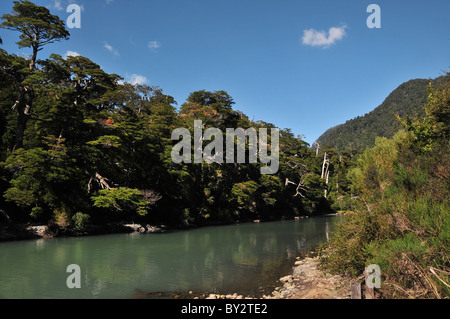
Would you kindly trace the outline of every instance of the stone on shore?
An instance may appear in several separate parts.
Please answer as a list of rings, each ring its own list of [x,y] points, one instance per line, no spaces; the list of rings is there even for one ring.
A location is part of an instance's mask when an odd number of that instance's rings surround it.
[[[280,280],[284,285],[275,289],[272,295],[262,297],[265,299],[350,299],[350,293],[349,289],[350,285],[348,280],[338,275],[332,275],[324,272],[318,269],[319,261],[317,257],[315,258],[306,258],[302,260],[297,260],[293,269],[293,274],[281,278]]]

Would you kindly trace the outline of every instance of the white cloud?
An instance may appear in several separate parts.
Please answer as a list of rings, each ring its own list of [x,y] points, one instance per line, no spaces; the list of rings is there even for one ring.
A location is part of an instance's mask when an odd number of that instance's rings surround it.
[[[150,41],[147,46],[148,46],[149,49],[153,51],[161,47],[161,43],[158,41]]]
[[[77,1],[75,0],[52,0],[51,4],[47,6],[47,8],[52,9],[54,9],[60,11],[64,10],[65,12],[67,9],[68,5],[73,4],[77,4]],[[84,7],[83,5],[79,5],[81,9],[81,11],[84,11]]]
[[[81,55],[79,53],[75,51],[70,51],[70,50],[66,52],[64,57],[66,58],[70,56],[74,57],[79,56]]]
[[[114,0],[105,0],[106,4],[108,4],[108,5],[112,3]]]
[[[47,6],[47,8],[52,9],[52,8],[56,10],[60,11],[64,9],[62,5],[61,0],[53,0],[51,4]]]
[[[116,56],[119,56],[119,54],[118,50],[111,46],[109,43],[105,42],[104,44],[104,48],[108,50],[108,51],[112,53]]]
[[[140,84],[146,84],[148,83],[148,79],[145,76],[137,74],[133,74],[129,75],[127,74],[125,78],[126,82],[127,82],[133,85]]]
[[[345,25],[341,27],[331,27],[328,32],[324,31],[318,31],[313,29],[305,30],[303,36],[302,41],[304,45],[324,47],[324,48],[328,47],[333,44],[337,41],[342,39],[346,33],[345,31],[346,27]]]

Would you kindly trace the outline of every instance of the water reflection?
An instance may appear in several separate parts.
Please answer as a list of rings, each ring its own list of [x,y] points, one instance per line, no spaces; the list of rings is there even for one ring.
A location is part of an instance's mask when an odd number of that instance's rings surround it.
[[[246,224],[198,229],[189,231],[147,235],[118,235],[10,243],[0,244],[0,297],[7,298],[127,298],[133,296],[136,288],[147,292],[192,291],[210,293],[236,293],[248,295],[259,295],[265,292],[261,287],[271,287],[282,274],[290,272],[293,259],[308,252],[320,242],[327,240],[338,219],[334,217],[326,217],[294,221],[253,224]],[[65,268],[70,264],[76,264],[81,267],[82,289],[67,289],[66,282],[68,275]]]

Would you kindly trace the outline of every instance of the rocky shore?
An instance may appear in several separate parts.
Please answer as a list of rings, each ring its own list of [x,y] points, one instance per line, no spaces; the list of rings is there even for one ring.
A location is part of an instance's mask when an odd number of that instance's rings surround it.
[[[317,257],[308,257],[303,259],[298,259],[295,263],[292,274],[280,278],[280,282],[282,286],[278,287],[269,295],[264,295],[262,299],[351,299],[350,288],[350,280],[338,275],[331,275],[319,269],[319,261]],[[251,299],[251,298],[236,294],[219,295],[215,294],[211,294],[205,299]]]
[[[223,294],[216,294],[200,293],[191,291],[187,292],[169,292],[165,293],[159,292],[146,292],[136,289],[135,294],[131,299],[232,299],[230,300],[239,299],[351,299],[350,280],[338,275],[331,275],[319,269],[319,259],[316,257],[307,257],[302,259],[297,258],[291,274],[279,279],[280,285],[271,294],[262,296],[261,298],[255,298],[251,296],[246,296],[235,293]]]
[[[269,296],[263,296],[267,299],[350,299],[350,281],[342,276],[329,274],[319,269],[319,261],[317,257],[308,257],[304,259],[296,261],[292,274],[284,277],[279,280],[283,283],[283,286],[275,289],[275,291]]]
[[[112,224],[98,225],[89,225],[84,231],[80,232],[73,229],[53,226],[41,225],[18,224],[0,225],[0,242],[7,241],[12,241],[38,239],[49,239],[63,237],[70,237],[87,236],[111,234],[130,233],[159,233],[167,231],[166,226],[158,226],[135,224]]]

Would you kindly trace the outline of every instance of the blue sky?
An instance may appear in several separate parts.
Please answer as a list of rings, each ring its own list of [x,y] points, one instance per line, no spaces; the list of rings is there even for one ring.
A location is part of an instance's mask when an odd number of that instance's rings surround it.
[[[291,128],[294,134],[304,135],[304,139],[311,144],[327,129],[373,110],[400,84],[414,78],[435,78],[450,68],[450,0],[369,0],[284,0],[280,1],[248,0],[35,0],[36,4],[46,6],[65,21],[69,16],[65,9],[71,2],[81,6],[81,28],[69,30],[71,34],[70,40],[48,45],[37,58],[46,59],[50,53],[83,55],[98,63],[106,72],[119,74],[129,81],[159,86],[181,105],[191,92],[199,90],[226,90],[237,102],[234,108],[242,111],[251,118],[272,123],[281,128]],[[4,50],[21,55],[30,54],[30,50],[17,48],[18,33],[0,29]],[[372,2],[381,7],[381,29],[368,29],[366,22],[370,14],[365,11]],[[0,4],[0,14],[10,13],[13,1],[2,0]]]

